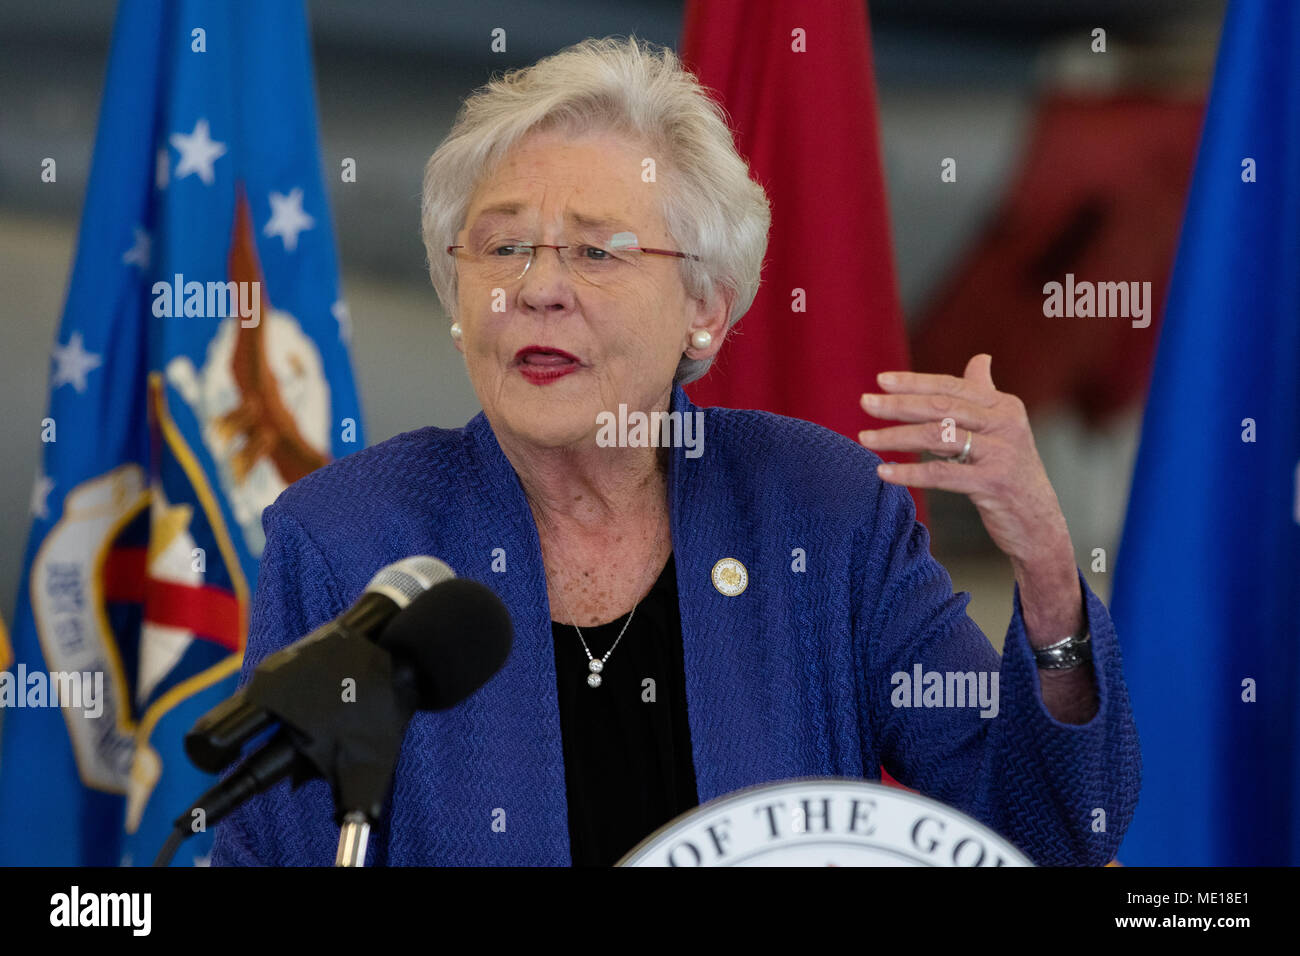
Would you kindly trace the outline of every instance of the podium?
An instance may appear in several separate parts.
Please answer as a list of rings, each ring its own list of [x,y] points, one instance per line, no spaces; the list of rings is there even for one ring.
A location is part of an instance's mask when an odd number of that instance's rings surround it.
[[[906,866],[987,867],[1035,865],[1022,852],[993,830],[945,804],[918,794],[862,780],[838,778],[802,778],[752,787],[719,797],[676,818],[645,839],[618,862],[617,866]]]

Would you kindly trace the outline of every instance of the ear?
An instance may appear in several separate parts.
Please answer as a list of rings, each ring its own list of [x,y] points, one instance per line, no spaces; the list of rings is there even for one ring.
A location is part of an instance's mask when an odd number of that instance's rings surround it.
[[[716,355],[721,348],[727,332],[727,321],[735,296],[734,290],[718,289],[710,303],[697,298],[691,301],[692,319],[686,331],[684,353],[691,359],[708,359]],[[709,347],[698,349],[691,344],[691,336],[698,330],[706,330],[712,337]]]

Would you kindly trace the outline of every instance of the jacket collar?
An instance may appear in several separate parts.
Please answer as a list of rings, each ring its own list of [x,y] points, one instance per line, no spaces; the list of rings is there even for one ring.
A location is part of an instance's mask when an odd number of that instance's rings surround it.
[[[740,597],[725,597],[711,585],[713,565],[722,557],[733,557],[753,570],[757,560],[752,503],[737,499],[733,467],[753,468],[744,449],[729,448],[720,432],[725,426],[721,415],[698,408],[676,384],[669,409],[689,416],[701,411],[708,431],[701,456],[689,459],[684,448],[669,449],[668,493],[682,635],[689,724],[699,800],[703,802],[761,780],[783,776],[779,759],[765,760],[761,754],[771,752],[755,741],[771,688],[755,688],[734,659],[738,648],[753,647],[761,627],[762,592],[755,588]],[[552,688],[535,728],[562,771],[550,612],[540,544],[534,520],[517,475],[481,411],[465,427],[472,446],[469,480],[482,505],[473,511],[492,516],[496,530],[524,546],[516,572],[489,582],[510,608],[517,635],[511,663],[486,688],[502,706],[517,706],[521,700],[537,701],[536,687]],[[562,786],[556,811],[567,820]]]

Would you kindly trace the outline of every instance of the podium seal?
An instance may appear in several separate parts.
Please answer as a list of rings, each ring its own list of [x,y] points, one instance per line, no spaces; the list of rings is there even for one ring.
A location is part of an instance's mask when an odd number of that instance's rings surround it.
[[[834,778],[806,778],[752,787],[719,797],[671,821],[628,853],[618,866],[906,866],[973,867],[1032,866],[1032,862],[1006,839],[979,822],[939,802],[913,793],[861,780]]]

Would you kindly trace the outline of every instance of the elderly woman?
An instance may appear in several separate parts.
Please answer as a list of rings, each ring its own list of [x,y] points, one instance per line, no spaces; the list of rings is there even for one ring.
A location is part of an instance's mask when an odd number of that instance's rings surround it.
[[[704,374],[756,294],[769,226],[768,200],[737,153],[720,110],[669,51],[605,39],[582,43],[475,91],[426,168],[422,222],[431,275],[483,411],[460,430],[417,429],[336,462],[293,484],[263,516],[268,540],[253,610],[243,678],[267,655],[347,609],[379,567],[411,554],[433,554],[498,593],[514,619],[515,645],[502,671],[454,709],[417,715],[408,728],[385,819],[370,839],[370,864],[611,864],[664,822],[700,803],[753,784],[810,775],[879,779],[882,765],[902,783],[978,817],[1043,864],[1102,864],[1111,858],[1133,813],[1140,778],[1137,743],[1110,618],[1076,567],[1071,540],[1018,400],[995,389],[987,355],[973,357],[963,378],[895,372],[862,402],[874,415],[907,423],[860,436],[871,448],[941,453],[956,460],[885,466],[873,452],[817,425],[764,412],[694,407],[681,387]],[[1016,572],[1014,608],[1001,661],[936,561],[905,485],[968,493]],[[292,792],[284,782],[218,827],[214,863],[330,864],[338,838],[328,787],[318,780]],[[667,432],[629,429],[617,443],[609,417],[673,412]],[[949,674],[972,674],[986,693],[963,702],[944,698]]]

